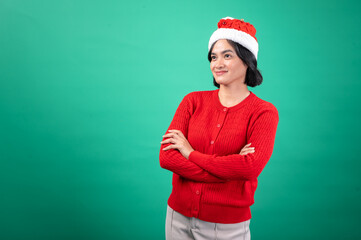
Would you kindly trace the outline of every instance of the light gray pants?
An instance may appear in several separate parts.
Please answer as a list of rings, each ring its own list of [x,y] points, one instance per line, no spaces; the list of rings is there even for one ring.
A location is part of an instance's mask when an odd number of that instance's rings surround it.
[[[194,217],[190,218],[183,215],[175,211],[168,206],[167,208],[166,225],[166,240],[250,240],[250,231],[249,227],[250,223],[250,220],[245,221],[240,223],[230,224],[226,224],[214,223],[200,220]]]

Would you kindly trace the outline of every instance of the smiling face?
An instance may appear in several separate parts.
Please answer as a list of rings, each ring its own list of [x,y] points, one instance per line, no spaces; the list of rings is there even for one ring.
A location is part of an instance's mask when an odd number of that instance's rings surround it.
[[[240,59],[236,53],[235,49],[229,44],[227,40],[221,39],[216,42],[211,52],[211,57],[210,68],[212,72],[216,82],[220,85],[224,85],[228,86],[231,84],[244,84],[247,69],[247,65]]]

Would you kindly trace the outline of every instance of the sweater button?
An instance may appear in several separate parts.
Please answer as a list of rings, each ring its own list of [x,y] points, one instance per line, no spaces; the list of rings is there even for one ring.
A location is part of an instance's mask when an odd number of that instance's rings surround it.
[[[220,127],[222,125],[218,124],[217,123],[217,127]]]
[[[227,111],[227,108],[224,108],[223,111]]]
[[[200,192],[197,190],[196,193],[198,196]]]
[[[213,139],[210,143],[210,144],[214,144],[214,143]]]

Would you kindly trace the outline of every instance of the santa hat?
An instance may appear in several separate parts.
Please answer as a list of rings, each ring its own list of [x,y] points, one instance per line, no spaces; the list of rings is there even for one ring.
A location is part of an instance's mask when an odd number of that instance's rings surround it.
[[[218,23],[218,29],[214,32],[210,38],[208,46],[208,51],[209,51],[213,43],[221,39],[227,39],[231,40],[240,44],[254,54],[257,61],[258,48],[258,44],[257,40],[255,36],[256,30],[252,24],[246,22],[242,19],[240,20],[229,17],[221,19]]]

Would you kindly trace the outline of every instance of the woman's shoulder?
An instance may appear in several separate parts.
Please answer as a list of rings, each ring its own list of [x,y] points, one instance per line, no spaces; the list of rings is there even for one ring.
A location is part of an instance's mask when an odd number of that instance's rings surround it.
[[[204,91],[193,91],[185,95],[184,99],[189,99],[195,101],[202,101],[206,100],[206,101],[211,99],[216,90],[206,90]]]
[[[255,111],[258,112],[269,111],[273,111],[277,113],[278,113],[278,111],[275,105],[272,103],[261,98],[257,96],[253,93],[254,97],[253,106]]]

